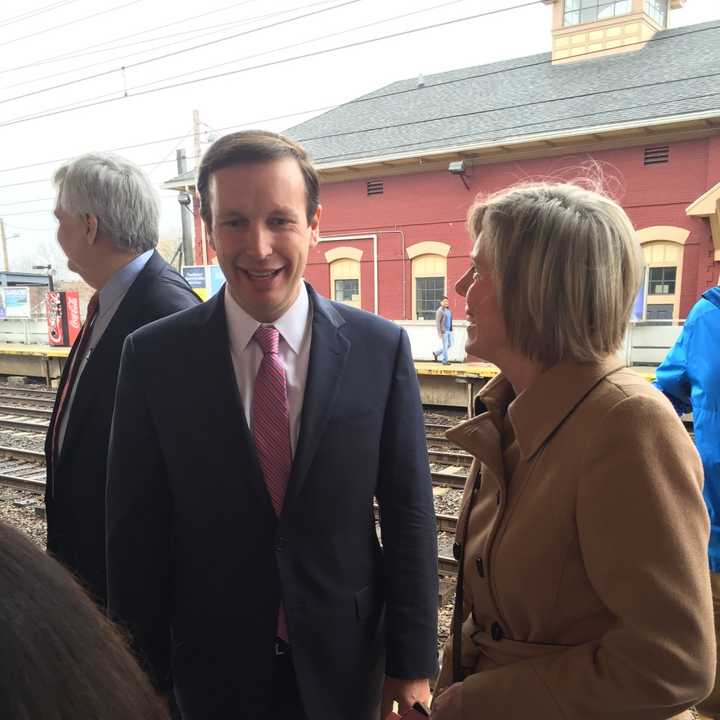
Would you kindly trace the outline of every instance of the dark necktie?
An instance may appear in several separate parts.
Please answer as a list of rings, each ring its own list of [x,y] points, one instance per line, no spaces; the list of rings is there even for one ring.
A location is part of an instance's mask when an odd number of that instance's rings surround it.
[[[92,333],[92,327],[98,308],[98,292],[94,292],[88,304],[86,318],[76,341],[73,355],[67,375],[61,391],[53,428],[52,445],[52,458],[55,463],[58,457],[58,449],[59,431],[70,393],[76,381],[78,372]]]

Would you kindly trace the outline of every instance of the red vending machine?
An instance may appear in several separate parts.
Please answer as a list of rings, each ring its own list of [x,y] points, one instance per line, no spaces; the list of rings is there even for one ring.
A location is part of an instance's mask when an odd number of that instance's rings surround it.
[[[48,341],[50,346],[63,346],[68,347],[72,345],[77,337],[81,328],[79,295],[77,291],[51,291],[46,294],[48,333]]]

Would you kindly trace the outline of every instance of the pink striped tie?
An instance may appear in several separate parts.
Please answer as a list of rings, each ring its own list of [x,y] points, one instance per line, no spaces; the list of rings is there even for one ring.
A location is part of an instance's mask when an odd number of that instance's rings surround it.
[[[278,354],[279,340],[278,330],[272,326],[260,326],[255,333],[254,338],[262,350],[264,356],[256,377],[252,405],[252,431],[256,449],[263,474],[276,514],[279,518],[281,512],[292,461],[290,438],[289,411],[285,368]],[[278,616],[277,634],[282,639],[287,641],[288,637],[285,613],[281,603]]]

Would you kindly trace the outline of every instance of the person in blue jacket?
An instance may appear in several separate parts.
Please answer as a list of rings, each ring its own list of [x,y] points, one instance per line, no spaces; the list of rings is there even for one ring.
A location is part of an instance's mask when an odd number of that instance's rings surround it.
[[[720,638],[720,286],[706,291],[690,311],[681,334],[656,372],[655,385],[666,395],[680,415],[692,411],[696,446],[701,457],[705,476],[703,494],[711,522],[711,533],[708,551],[715,616],[716,638]],[[716,672],[715,686],[712,693],[698,708],[706,715],[720,719],[720,672]]]

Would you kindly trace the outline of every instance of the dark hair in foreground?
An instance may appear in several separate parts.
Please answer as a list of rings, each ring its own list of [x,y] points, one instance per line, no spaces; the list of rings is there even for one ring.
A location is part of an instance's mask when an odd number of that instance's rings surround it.
[[[11,720],[167,720],[167,715],[152,687],[115,629],[103,616],[80,587],[58,562],[45,554],[19,531],[0,522],[0,718]]]
[[[302,173],[306,189],[306,213],[308,223],[315,213],[319,204],[319,179],[306,151],[296,142],[284,136],[272,132],[257,130],[249,130],[229,134],[220,138],[207,150],[200,165],[197,182],[197,189],[200,197],[201,215],[208,228],[212,228],[212,216],[210,208],[209,186],[211,175],[220,169],[240,165],[269,162],[289,158],[296,159]]]

